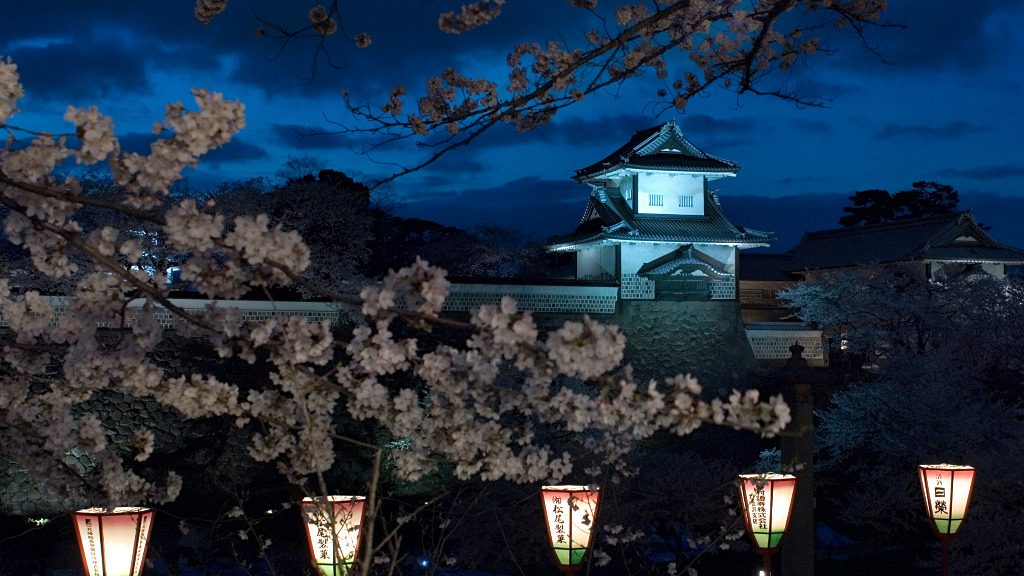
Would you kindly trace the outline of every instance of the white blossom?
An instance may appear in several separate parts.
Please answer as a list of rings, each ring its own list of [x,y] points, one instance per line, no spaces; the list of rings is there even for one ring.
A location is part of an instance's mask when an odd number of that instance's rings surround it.
[[[0,124],[3,124],[13,113],[17,111],[17,100],[22,97],[24,93],[17,71],[17,66],[9,58],[5,60],[0,59]]]
[[[8,284],[0,282],[4,318],[14,334],[2,351],[6,382],[0,388],[0,412],[24,437],[7,445],[11,457],[38,479],[71,453],[81,454],[78,473],[47,479],[54,485],[84,490],[83,478],[91,475],[109,500],[164,502],[177,496],[183,479],[171,472],[162,483],[144,478],[133,467],[160,449],[153,431],[139,428],[130,435],[131,457],[112,449],[98,418],[75,411],[102,390],[149,400],[189,418],[223,418],[248,434],[248,454],[257,461],[270,462],[296,486],[333,467],[338,419],[370,420],[392,439],[384,447],[396,475],[415,480],[446,464],[457,478],[554,483],[570,475],[627,470],[627,457],[638,442],[664,429],[683,435],[708,422],[770,434],[779,432],[791,415],[779,396],[764,403],[756,392],[736,392],[728,398],[701,399],[701,387],[688,375],[638,382],[624,359],[625,338],[619,329],[585,317],[545,333],[511,298],[473,311],[463,328],[469,335],[460,345],[438,344],[418,337],[438,323],[449,288],[446,272],[419,259],[361,291],[363,322],[348,335],[336,332],[329,324],[286,315],[248,323],[235,308],[210,305],[194,317],[172,307],[167,286],[133,267],[144,254],[144,245],[125,228],[101,226],[86,230],[74,218],[80,205],[59,194],[36,194],[31,184],[76,194],[76,183],[53,176],[56,165],[73,154],[83,163],[108,158],[117,181],[128,193],[119,200],[123,215],[137,218],[182,256],[182,278],[210,298],[237,298],[254,287],[291,283],[307,269],[311,254],[300,236],[262,214],[236,217],[228,228],[215,206],[167,198],[168,187],[206,152],[225,143],[244,126],[243,106],[202,90],[193,91],[200,110],[188,113],[180,103],[170,105],[160,127],[174,134],[153,144],[149,156],[119,153],[112,122],[93,108],[68,108],[65,118],[76,125],[82,148],[69,151],[60,138],[39,135],[26,149],[2,152],[0,168],[6,177],[27,186],[0,188],[0,193],[15,206],[3,223],[10,242],[27,248],[37,269],[56,278],[77,272],[75,257],[88,264],[67,300],[51,300],[32,290],[12,299]],[[264,371],[256,382],[234,382],[194,366],[176,373],[159,364],[159,346],[168,337],[156,314],[176,313],[175,334],[226,358],[237,357]],[[445,118],[461,91],[485,104],[497,102],[497,86],[450,71],[431,82],[431,101],[420,103],[423,123]],[[554,43],[523,49],[548,70],[569,70],[577,56]],[[0,113],[10,115],[20,91],[13,63],[0,63]],[[552,434],[571,436],[598,463],[580,471],[573,454],[551,442]],[[468,12],[464,24],[482,21],[497,2]],[[195,9],[210,17],[224,2],[200,2]],[[120,337],[107,339],[101,327]]]

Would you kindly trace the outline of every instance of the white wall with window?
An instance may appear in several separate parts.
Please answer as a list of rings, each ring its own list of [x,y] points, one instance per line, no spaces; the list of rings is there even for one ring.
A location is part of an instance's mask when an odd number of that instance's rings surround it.
[[[637,197],[637,212],[641,214],[686,215],[704,215],[704,175],[652,172],[646,172],[638,174]]]

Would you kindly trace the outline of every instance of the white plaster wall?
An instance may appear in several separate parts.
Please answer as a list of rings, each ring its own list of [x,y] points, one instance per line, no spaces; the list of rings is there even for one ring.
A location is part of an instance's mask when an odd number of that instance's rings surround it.
[[[998,279],[1005,279],[1004,266],[1002,263],[981,263],[980,265],[984,272]],[[962,268],[964,264],[960,263],[947,263],[936,261],[932,261],[932,275],[934,278],[946,264],[956,268]]]
[[[656,259],[678,248],[681,243],[622,243],[621,248],[621,274],[634,274],[646,263]],[[698,244],[694,244],[697,249],[723,263],[726,267],[726,272],[735,273],[736,267],[736,255],[737,251],[733,246]]]
[[[704,175],[665,173],[639,173],[638,178],[638,197],[637,212],[643,214],[700,215],[704,215]],[[679,196],[693,196],[693,207],[679,207]],[[650,194],[658,194],[663,197],[663,206],[650,206]]]
[[[577,279],[599,279],[606,276],[612,278],[616,277],[616,246],[601,246],[599,247],[587,248],[577,252]]]
[[[720,245],[697,245],[697,248],[702,252],[721,262],[725,265],[725,271],[734,274],[736,273],[736,264],[738,249],[732,246]]]
[[[631,175],[618,180],[618,191],[630,206],[632,206],[633,182]],[[609,193],[615,193],[616,189],[614,188],[609,189]]]
[[[621,255],[621,274],[636,274],[642,265],[648,262],[656,259],[674,250],[681,245],[677,243],[624,243],[620,245]]]

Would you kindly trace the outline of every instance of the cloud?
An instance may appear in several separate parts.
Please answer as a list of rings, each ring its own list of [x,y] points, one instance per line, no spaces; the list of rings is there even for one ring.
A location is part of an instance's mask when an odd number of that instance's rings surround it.
[[[135,132],[119,134],[118,139],[123,152],[143,154],[148,154],[150,149],[150,145],[160,137],[151,133]]]
[[[981,126],[963,121],[955,121],[939,126],[935,126],[919,124],[888,124],[881,130],[875,133],[874,137],[878,139],[888,139],[902,137],[916,137],[930,139],[946,139],[959,138],[967,135],[981,133],[989,130],[989,126]]]
[[[821,182],[831,180],[825,177],[805,176],[800,177],[786,177],[775,180],[776,183],[785,185],[789,185],[810,183]]]
[[[1020,176],[1024,176],[1024,165],[1009,163],[999,165],[981,166],[963,169],[951,168],[943,169],[936,172],[936,175],[944,177],[964,178],[969,179],[986,181]]]
[[[225,145],[221,147],[211,151],[202,157],[202,162],[208,165],[215,166],[227,163],[264,159],[269,158],[268,152],[264,149],[236,137]]]
[[[362,140],[352,135],[344,134],[329,134],[329,129],[306,125],[273,123],[271,127],[273,134],[281,140],[281,144],[302,150],[328,150],[357,148],[365,144]]]
[[[58,100],[62,103],[90,101],[107,96],[148,95],[152,90],[147,78],[142,54],[128,46],[104,41],[94,42],[76,41],[68,44],[55,43],[40,47],[27,46],[10,52],[9,56],[18,66],[18,74],[29,98],[51,101]]]
[[[568,144],[594,142],[603,142],[618,139],[624,142],[636,131],[657,124],[657,120],[636,115],[619,113],[585,118],[556,116],[552,122],[537,127],[527,132],[519,132],[511,125],[503,123],[496,125],[473,142],[472,146],[477,149],[496,148],[529,144]]]
[[[463,149],[457,149],[443,155],[438,160],[424,168],[434,173],[473,174],[477,174],[485,171],[487,167],[483,162],[471,157],[470,151]],[[449,177],[447,186],[451,187],[451,180]]]
[[[589,191],[586,187],[564,180],[550,180],[530,177],[513,180],[496,186],[458,191],[440,191],[401,198],[396,211],[403,216],[423,218],[462,228],[469,228],[485,224],[498,224],[515,227],[536,238],[541,239],[573,231],[586,205]]]
[[[746,136],[761,130],[756,119],[748,117],[735,117],[731,118],[715,117],[704,114],[691,114],[683,117],[680,123],[685,133],[690,131],[711,134],[724,134]]]
[[[996,65],[1002,52],[1002,41],[993,28],[993,23],[1020,20],[1020,0],[904,0],[890,3],[882,19],[883,23],[901,25],[902,28],[868,28],[867,43],[877,51],[877,55],[858,46],[860,40],[850,33],[841,43],[840,61],[850,67],[880,73],[903,74],[910,72],[927,73],[948,70],[982,73],[991,66]],[[880,66],[879,56],[889,64]]]
[[[484,149],[533,144],[566,144],[581,145],[595,142],[607,144],[613,148],[626,142],[636,131],[665,123],[668,119],[658,119],[635,114],[616,113],[583,118],[577,117],[555,118],[551,123],[539,126],[526,133],[518,133],[513,126],[503,124],[497,125],[471,144],[476,149]],[[745,117],[723,119],[701,114],[683,116],[680,122],[684,134],[697,134],[702,148],[715,148],[747,143],[750,135],[760,130],[756,119]]]
[[[798,119],[793,121],[792,126],[796,129],[803,132],[828,132],[833,130],[834,126],[821,120],[812,120]]]
[[[201,164],[214,166],[234,162],[241,162],[269,158],[268,152],[262,148],[247,142],[239,137],[235,137],[225,145],[209,152],[200,159]],[[150,151],[150,145],[161,137],[150,133],[135,132],[122,134],[118,137],[122,151],[148,155]]]
[[[714,154],[719,151],[750,144],[754,141],[752,137],[755,133],[763,135],[771,131],[771,127],[764,127],[758,120],[748,117],[714,117],[703,114],[685,115],[681,120],[683,131],[698,147],[707,152]]]

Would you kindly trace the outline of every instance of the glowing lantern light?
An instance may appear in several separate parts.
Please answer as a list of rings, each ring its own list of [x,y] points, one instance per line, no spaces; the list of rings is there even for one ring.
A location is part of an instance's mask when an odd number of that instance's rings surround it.
[[[932,528],[940,539],[943,547],[943,574],[948,574],[949,543],[958,532],[966,516],[972,491],[975,472],[974,467],[948,464],[937,464],[935,465],[919,465],[919,475],[927,514],[932,523]]]
[[[919,465],[919,473],[927,514],[933,522],[933,528],[939,537],[945,539],[950,538],[957,533],[966,516],[976,470],[969,466],[939,464],[937,465]]]
[[[582,567],[590,545],[595,522],[599,498],[599,490],[595,487],[566,485],[560,486],[542,486],[541,495],[549,538],[559,569],[568,574],[572,574]]]
[[[740,475],[740,496],[744,511],[747,529],[750,533],[758,550],[762,556],[765,576],[771,576],[771,554],[775,552],[787,527],[793,503],[797,480],[795,476],[775,473]]]
[[[313,561],[323,576],[337,576],[348,574],[355,560],[359,542],[364,512],[365,496],[328,496],[327,497],[307,498],[302,499],[302,513],[307,526],[307,534]]]
[[[128,507],[105,508],[95,507],[77,511],[72,514],[83,562],[87,576],[137,576],[141,573],[152,527],[154,512],[148,508]]]

